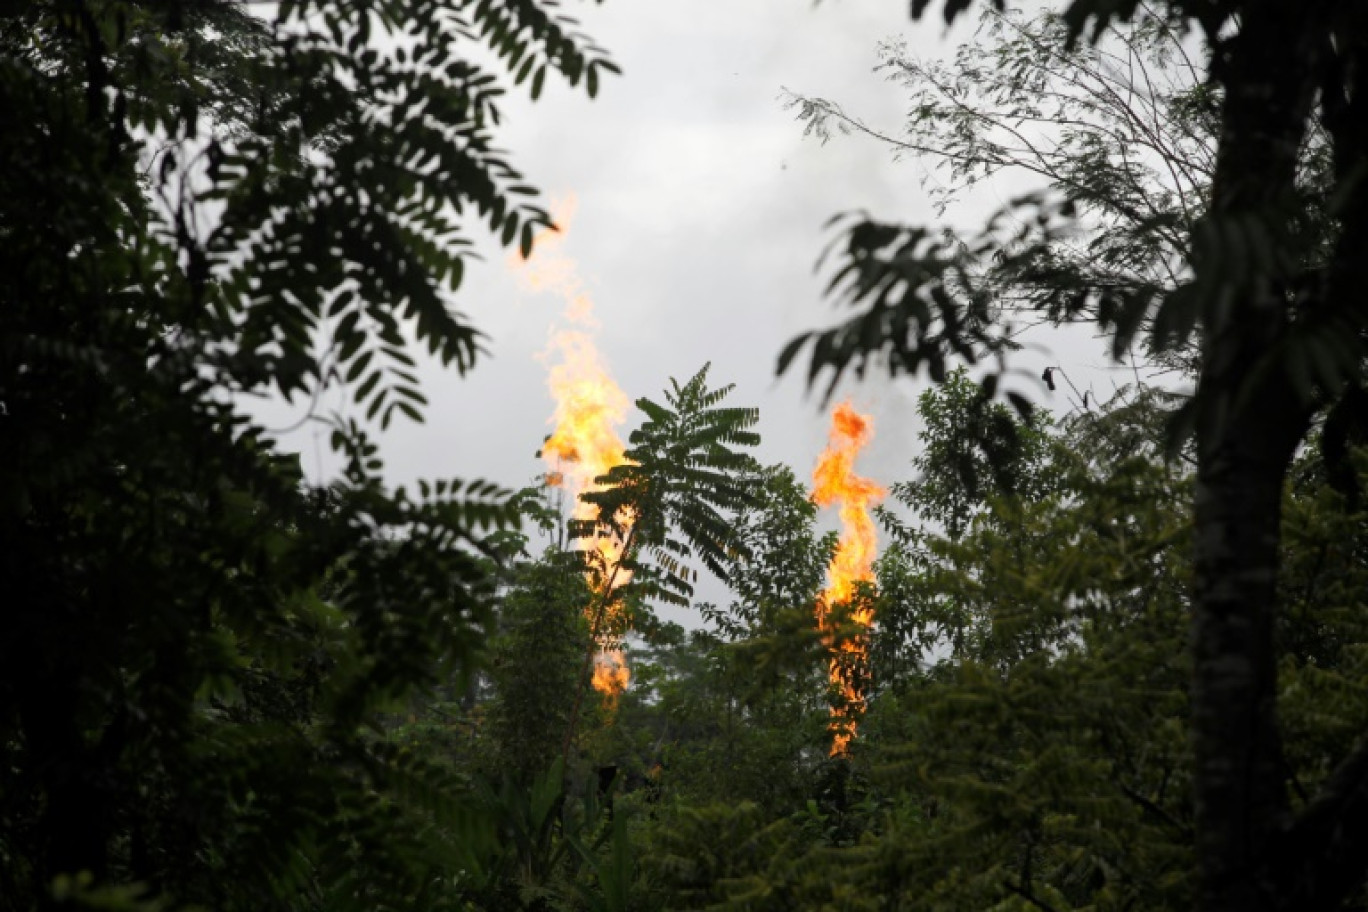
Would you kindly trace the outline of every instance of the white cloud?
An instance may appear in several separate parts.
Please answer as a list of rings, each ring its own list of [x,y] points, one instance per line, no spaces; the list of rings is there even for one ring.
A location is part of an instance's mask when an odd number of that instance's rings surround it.
[[[851,137],[823,146],[809,138],[777,100],[781,86],[835,98],[873,122],[895,127],[903,115],[901,93],[872,72],[878,41],[901,29],[924,55],[951,50],[939,22],[908,23],[905,3],[783,0],[617,0],[579,8],[583,26],[624,67],[624,77],[607,79],[597,100],[551,86],[537,105],[510,99],[503,142],[529,181],[553,195],[573,191],[580,204],[566,247],[589,282],[603,327],[599,347],[628,396],[656,396],[669,376],[684,377],[712,360],[714,382],[736,382],[735,403],[761,406],[764,460],[785,461],[806,476],[825,441],[827,419],[804,393],[800,376],[774,379],[776,353],[795,333],[833,320],[812,265],[828,239],[821,227],[832,214],[857,207],[909,222],[932,218],[913,163],[895,163],[884,149]],[[393,479],[479,475],[517,487],[541,470],[535,456],[553,408],[537,356],[562,308],[558,300],[521,291],[505,267],[503,251],[489,244],[485,263],[470,272],[457,306],[490,336],[492,356],[465,379],[428,365],[422,374],[432,404],[425,427],[395,426],[385,437],[384,450]],[[856,403],[876,414],[876,437],[861,470],[887,484],[908,476],[914,438],[913,406],[918,383],[872,381],[852,390]],[[1048,355],[1024,357],[1023,366],[1037,374]]]

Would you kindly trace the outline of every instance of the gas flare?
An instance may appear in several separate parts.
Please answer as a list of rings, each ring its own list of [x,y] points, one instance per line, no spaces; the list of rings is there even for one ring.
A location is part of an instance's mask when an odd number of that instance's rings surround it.
[[[630,672],[626,664],[626,657],[620,649],[604,649],[596,656],[593,673],[592,682],[595,689],[605,696],[605,702],[610,712],[615,709],[619,695],[626,689],[630,679]]]
[[[831,710],[832,756],[845,756],[865,708],[865,681],[867,677],[868,631],[874,620],[873,609],[866,599],[855,599],[858,584],[874,582],[873,563],[877,550],[876,530],[869,509],[886,495],[886,491],[873,481],[854,474],[855,458],[873,434],[872,417],[857,413],[847,401],[834,409],[828,445],[814,470],[812,499],[819,507],[838,505],[841,528],[837,549],[827,571],[827,585],[817,601],[816,619],[829,651],[829,679],[838,697]],[[856,630],[838,637],[837,607],[849,610],[848,621]]]
[[[513,256],[512,263],[523,284],[530,289],[558,294],[566,302],[565,318],[571,327],[554,330],[541,358],[551,363],[547,383],[556,405],[552,419],[553,431],[541,451],[548,468],[546,484],[562,487],[571,498],[574,520],[592,520],[597,509],[581,500],[580,494],[599,489],[594,480],[624,461],[624,445],[616,430],[625,420],[629,400],[604,367],[594,341],[599,324],[593,314],[593,302],[574,262],[562,249],[576,202],[570,198],[554,208],[555,228],[540,232],[534,239],[532,257]],[[626,626],[625,607],[611,592],[630,579],[630,572],[619,566],[624,542],[615,536],[577,539],[579,548],[597,551],[595,562],[600,570],[597,595],[609,599],[595,639],[598,652],[591,684],[614,706],[618,695],[625,690],[631,676],[619,643]],[[592,610],[602,602],[596,598]]]

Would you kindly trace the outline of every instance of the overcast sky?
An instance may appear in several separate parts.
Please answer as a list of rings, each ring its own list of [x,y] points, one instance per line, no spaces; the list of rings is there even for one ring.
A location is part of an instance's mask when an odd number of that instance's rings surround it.
[[[936,219],[918,184],[922,168],[858,137],[837,138],[825,146],[808,137],[779,99],[783,88],[839,101],[868,122],[895,129],[903,116],[904,94],[873,71],[879,41],[902,33],[921,56],[948,54],[972,29],[947,34],[939,17],[912,24],[904,0],[747,0],[610,0],[603,4],[567,4],[624,72],[603,82],[598,99],[552,86],[536,105],[510,100],[503,140],[526,177],[551,199],[574,193],[579,205],[564,248],[588,283],[601,327],[597,346],[628,398],[657,397],[671,376],[682,380],[711,360],[713,384],[736,383],[731,402],[761,409],[762,462],[784,461],[806,478],[825,440],[827,418],[798,375],[774,379],[776,354],[795,333],[831,322],[836,313],[823,299],[814,264],[830,235],[822,226],[832,215],[855,208],[913,223]],[[562,301],[521,288],[498,246],[486,243],[486,260],[470,269],[456,304],[488,337],[489,356],[465,379],[433,368],[423,373],[430,406],[425,426],[393,426],[382,441],[389,474],[399,484],[421,477],[483,477],[514,487],[525,485],[542,469],[535,456],[553,407],[538,354],[561,321]],[[876,379],[843,388],[858,407],[876,416],[875,440],[858,468],[885,484],[909,477],[917,430],[913,409],[921,381]],[[1054,340],[1052,352],[1028,351],[1012,364],[1038,375],[1043,364],[1066,362],[1076,379],[1104,361],[1095,348]],[[328,463],[304,440],[306,469],[313,475]],[[1015,385],[1039,397],[1039,384]]]

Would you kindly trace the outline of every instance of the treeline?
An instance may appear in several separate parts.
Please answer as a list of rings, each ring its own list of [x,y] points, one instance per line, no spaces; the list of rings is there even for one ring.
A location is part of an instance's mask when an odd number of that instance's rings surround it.
[[[497,144],[501,96],[561,79],[592,94],[614,65],[554,3],[280,2],[260,18],[234,0],[40,0],[0,7],[0,909],[1095,909],[1363,909],[1368,856],[1362,481],[1368,424],[1361,297],[1368,254],[1368,24],[1362,3],[1078,0],[1037,22],[989,13],[988,45],[941,70],[890,52],[888,64],[917,94],[906,148],[944,156],[955,192],[1023,162],[1043,183],[973,236],[857,218],[841,229],[832,288],[853,309],[845,322],[790,343],[780,368],[807,352],[812,380],[875,368],[937,380],[919,404],[925,434],[881,519],[890,545],[857,601],[879,619],[869,642],[868,703],[849,757],[830,757],[828,643],[812,616],[833,541],[818,535],[802,478],[748,458],[757,416],[699,374],[639,403],[644,417],[572,536],[620,539],[633,580],[620,593],[635,626],[633,686],[613,702],[584,697],[584,672],[614,572],[573,547],[538,548],[537,528],[564,542],[547,492],[444,479],[402,492],[386,486],[374,434],[423,414],[412,343],[462,373],[481,356],[479,332],[453,306],[475,226],[524,251],[549,219]],[[954,363],[1010,364],[1021,319],[1094,325],[1120,357],[1171,369],[1181,396],[1141,384],[1052,421],[984,370],[974,385]],[[281,396],[326,425],[344,469],[328,486],[312,487],[243,403]],[[699,566],[729,578],[731,602],[702,607],[695,632],[656,622],[652,604],[689,602]],[[798,100],[813,126],[851,121],[829,104]],[[327,388],[346,390],[344,413],[315,414]],[[1045,145],[1024,126],[1046,121]]]

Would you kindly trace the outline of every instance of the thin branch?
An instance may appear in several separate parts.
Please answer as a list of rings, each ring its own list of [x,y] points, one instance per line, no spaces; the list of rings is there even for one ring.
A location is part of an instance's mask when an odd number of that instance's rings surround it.
[[[1173,828],[1186,839],[1190,839],[1193,835],[1193,827],[1179,820],[1161,806],[1117,779],[1113,781],[1125,796],[1144,810],[1152,814]]]
[[[1017,129],[1005,124],[1002,118],[995,119],[991,113],[986,114],[958,98],[930,67],[918,67],[921,77],[965,117],[991,128],[1003,129],[1021,144],[1021,148],[998,147],[1006,152],[1004,165],[1020,167],[1079,193],[1087,198],[1107,203],[1121,215],[1138,224],[1145,220],[1142,212],[1115,199],[1103,199],[1075,176],[1061,170],[1052,163],[1048,154]],[[1075,85],[1083,92],[1096,92],[1065,71],[1046,69],[1047,73]],[[1167,236],[1165,231],[1158,230],[1159,234],[1178,249],[1183,249],[1182,239],[1177,236]],[[1159,214],[1142,188],[1138,188],[1139,196],[1148,203],[1149,214],[1152,218]],[[1035,42],[1033,46],[1067,64],[1068,60]],[[945,151],[920,148],[929,154],[950,158],[952,154]],[[1027,153],[1034,159],[1034,163],[1021,159]],[[1115,94],[1111,92],[1118,104],[1124,105]],[[1094,129],[1106,130],[1100,124]],[[1119,143],[1124,153],[1125,143]]]

